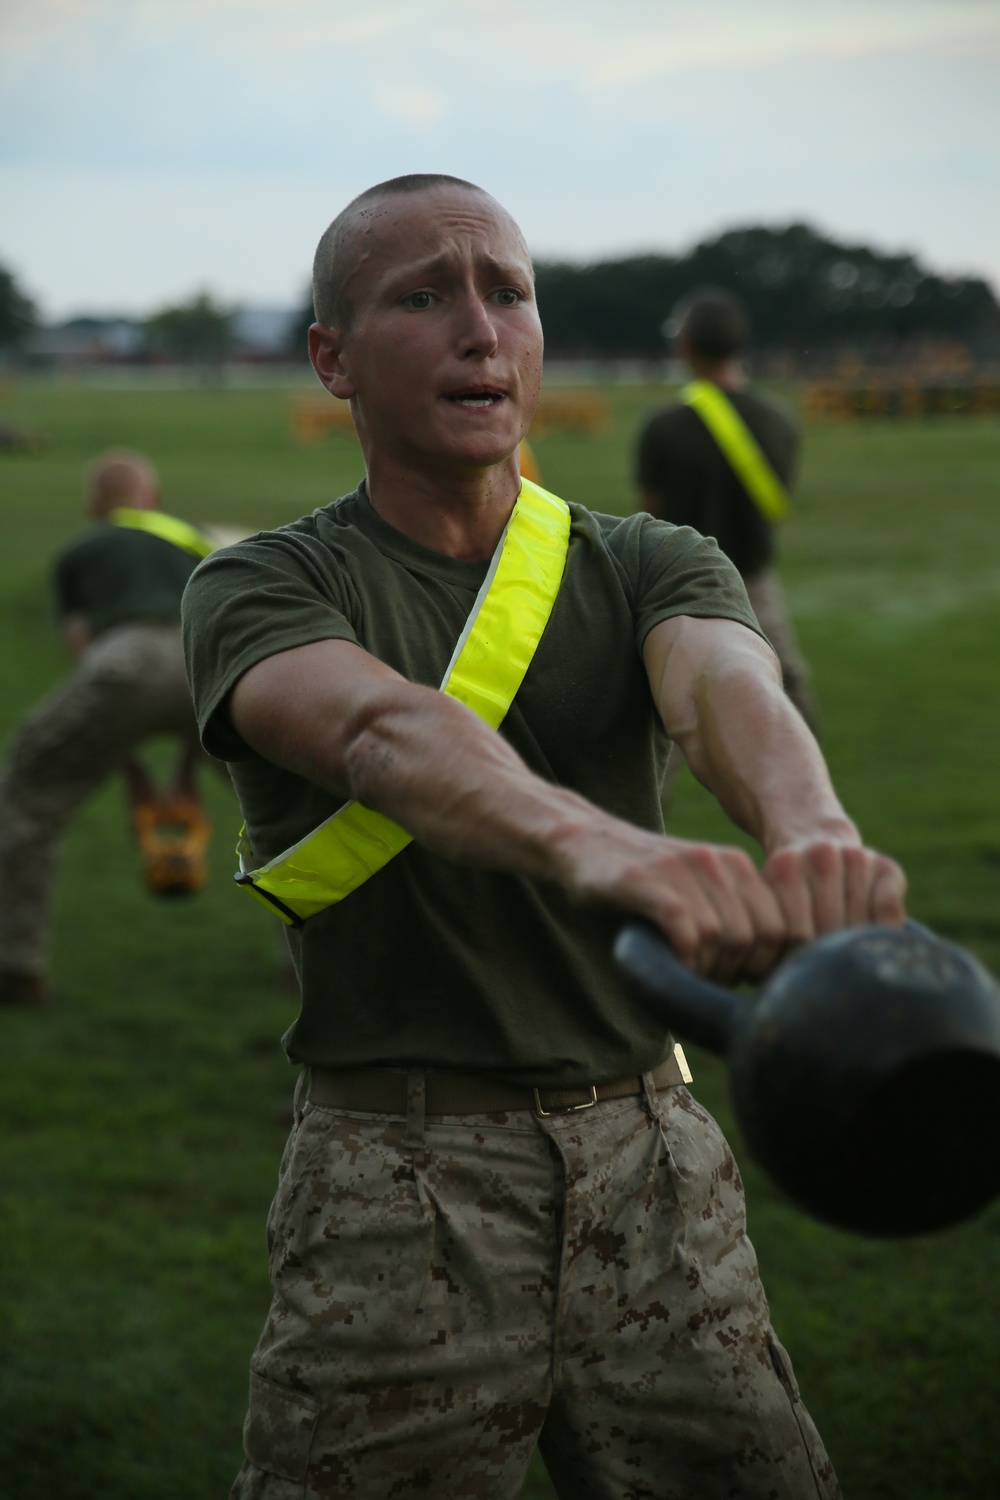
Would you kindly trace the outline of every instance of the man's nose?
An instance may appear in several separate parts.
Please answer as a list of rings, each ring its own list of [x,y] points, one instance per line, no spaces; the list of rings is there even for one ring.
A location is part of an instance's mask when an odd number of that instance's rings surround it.
[[[459,301],[459,352],[464,357],[488,357],[496,352],[498,344],[491,304],[485,303],[476,289],[469,289]]]

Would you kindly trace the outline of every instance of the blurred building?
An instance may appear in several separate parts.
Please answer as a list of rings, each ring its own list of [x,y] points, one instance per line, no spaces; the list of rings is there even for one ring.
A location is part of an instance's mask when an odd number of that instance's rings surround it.
[[[163,347],[149,321],[119,317],[82,316],[38,328],[27,338],[20,353],[22,362],[34,370],[55,372],[118,369],[122,371],[200,363],[196,355],[187,356]],[[229,323],[227,344],[221,361],[227,365],[267,366],[289,364],[289,340],[297,314],[296,308],[248,307],[233,311]]]

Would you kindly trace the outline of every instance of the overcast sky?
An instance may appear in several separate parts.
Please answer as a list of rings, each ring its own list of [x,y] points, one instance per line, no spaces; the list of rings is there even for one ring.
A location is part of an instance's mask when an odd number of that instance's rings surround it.
[[[472,178],[496,193],[519,218],[536,253],[580,258],[646,249],[677,251],[727,226],[803,219],[845,238],[918,253],[938,269],[985,274],[1000,290],[1000,0],[463,0],[6,0],[0,0],[0,254],[51,317],[84,310],[142,312],[205,288],[228,301],[280,305],[300,300],[318,233],[352,195],[373,182],[409,170],[441,170]]]

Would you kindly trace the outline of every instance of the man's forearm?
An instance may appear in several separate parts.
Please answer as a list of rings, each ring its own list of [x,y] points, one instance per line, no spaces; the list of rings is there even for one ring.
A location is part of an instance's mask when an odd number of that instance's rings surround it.
[[[780,904],[786,945],[809,941],[818,933],[871,921],[898,923],[904,919],[905,876],[893,861],[866,846],[836,797],[819,746],[783,692],[778,661],[763,640],[749,629],[723,619],[675,617],[653,628],[642,647],[651,687],[668,732],[678,741],[694,773],[714,794],[734,821],[756,837],[767,857],[760,876]]]
[[[784,692],[776,675],[771,679],[740,658],[722,661],[699,677],[694,689],[696,716],[689,729],[678,738],[693,773],[712,791],[733,821],[757,838],[765,852],[823,833],[843,839],[861,839],[835,794],[824,759],[814,738]]]
[[[609,826],[626,827],[573,792],[557,787],[534,774],[506,741],[462,705],[431,689],[412,685],[352,647],[337,643],[319,643],[264,660],[238,684],[230,704],[234,724],[249,744],[263,756],[345,799],[352,798],[392,818],[426,846],[458,862],[488,866],[529,877],[568,880],[566,848]]]
[[[769,646],[751,630],[723,619],[679,617],[653,628],[643,648],[652,691],[669,733],[680,746],[694,775],[714,794],[734,822],[755,837],[767,853],[807,838],[830,836],[848,842],[859,837],[836,796],[818,744],[782,689],[780,666]]]
[[[486,866],[533,878],[564,879],[565,847],[618,821],[572,792],[553,785],[534,774],[507,742],[466,709],[441,694],[425,689],[403,689],[395,700],[391,699],[350,744],[345,759],[345,780],[352,796],[399,822],[422,843],[457,862]]]

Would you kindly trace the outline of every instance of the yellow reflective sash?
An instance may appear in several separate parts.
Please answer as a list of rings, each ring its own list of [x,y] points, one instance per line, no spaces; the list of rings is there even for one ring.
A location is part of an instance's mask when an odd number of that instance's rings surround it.
[[[785,518],[790,507],[790,498],[786,489],[736,408],[719,386],[707,380],[698,380],[687,385],[682,392],[682,400],[697,412],[752,500],[767,520],[777,522]]]
[[[523,680],[548,621],[560,587],[568,552],[570,516],[566,502],[524,479],[518,497],[439,689],[467,706],[495,730],[500,727]],[[389,818],[352,800],[286,851],[258,869],[247,868],[253,856],[243,831],[239,843],[240,867],[236,882],[293,926],[349,895],[411,842],[411,835]]]
[[[109,519],[111,523],[118,526],[148,532],[199,558],[207,557],[218,545],[187,522],[156,510],[145,510],[123,507],[110,512]]]

